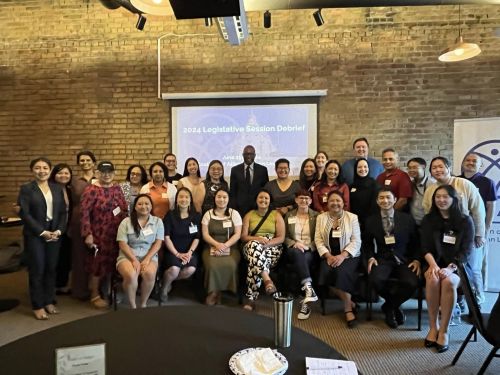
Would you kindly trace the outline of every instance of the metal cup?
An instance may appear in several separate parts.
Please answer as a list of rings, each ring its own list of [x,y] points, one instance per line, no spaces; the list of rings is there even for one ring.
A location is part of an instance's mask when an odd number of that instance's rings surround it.
[[[291,346],[291,337],[293,302],[293,298],[290,294],[275,293],[273,297],[274,317],[274,340],[275,346],[285,348]]]

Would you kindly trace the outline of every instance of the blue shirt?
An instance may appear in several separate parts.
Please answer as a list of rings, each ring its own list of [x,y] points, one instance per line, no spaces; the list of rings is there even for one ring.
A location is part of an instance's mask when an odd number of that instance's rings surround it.
[[[117,234],[117,241],[122,241],[127,243],[137,257],[144,257],[148,252],[155,241],[164,239],[164,228],[162,220],[156,216],[150,215],[146,225],[141,230],[138,237],[135,232],[133,226],[129,217],[126,218],[120,223]],[[119,258],[126,255],[120,250]]]
[[[497,200],[497,196],[494,181],[487,177],[482,174],[479,172],[475,174],[470,178],[466,178],[463,174],[458,177],[464,178],[468,180],[474,184],[478,189],[481,197],[484,203],[485,207],[487,202],[493,202]]]
[[[350,186],[352,185],[354,178],[354,169],[355,163],[357,159],[353,158],[353,159],[346,160],[342,166],[342,175],[346,183]],[[369,177],[376,179],[378,175],[385,171],[382,165],[378,160],[371,158],[367,158],[369,170]]]

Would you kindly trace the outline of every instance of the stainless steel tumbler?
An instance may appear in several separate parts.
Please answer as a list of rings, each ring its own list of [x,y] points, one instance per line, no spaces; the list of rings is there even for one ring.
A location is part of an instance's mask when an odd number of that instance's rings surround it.
[[[274,338],[275,346],[284,348],[291,346],[291,337],[293,302],[293,297],[287,294],[275,293],[274,297]]]

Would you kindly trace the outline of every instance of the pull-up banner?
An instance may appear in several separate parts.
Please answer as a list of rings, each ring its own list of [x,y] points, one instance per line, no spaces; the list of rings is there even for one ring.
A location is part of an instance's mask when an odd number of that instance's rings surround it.
[[[481,156],[483,162],[480,172],[487,177],[493,180],[495,184],[497,193],[497,202],[492,225],[487,236],[488,245],[486,275],[485,282],[487,291],[500,291],[500,203],[498,200],[500,192],[500,118],[496,118],[459,119],[454,121],[454,174],[459,176],[461,169],[461,165],[466,153],[473,152]]]

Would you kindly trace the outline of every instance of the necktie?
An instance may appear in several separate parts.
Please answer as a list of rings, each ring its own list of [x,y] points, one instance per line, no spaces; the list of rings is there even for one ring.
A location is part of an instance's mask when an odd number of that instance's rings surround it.
[[[249,188],[251,184],[251,182],[250,167],[248,166],[246,167],[245,176],[245,181],[248,186]]]
[[[383,219],[383,227],[386,234],[390,234],[391,233],[393,229],[392,218],[388,216],[384,216]]]

